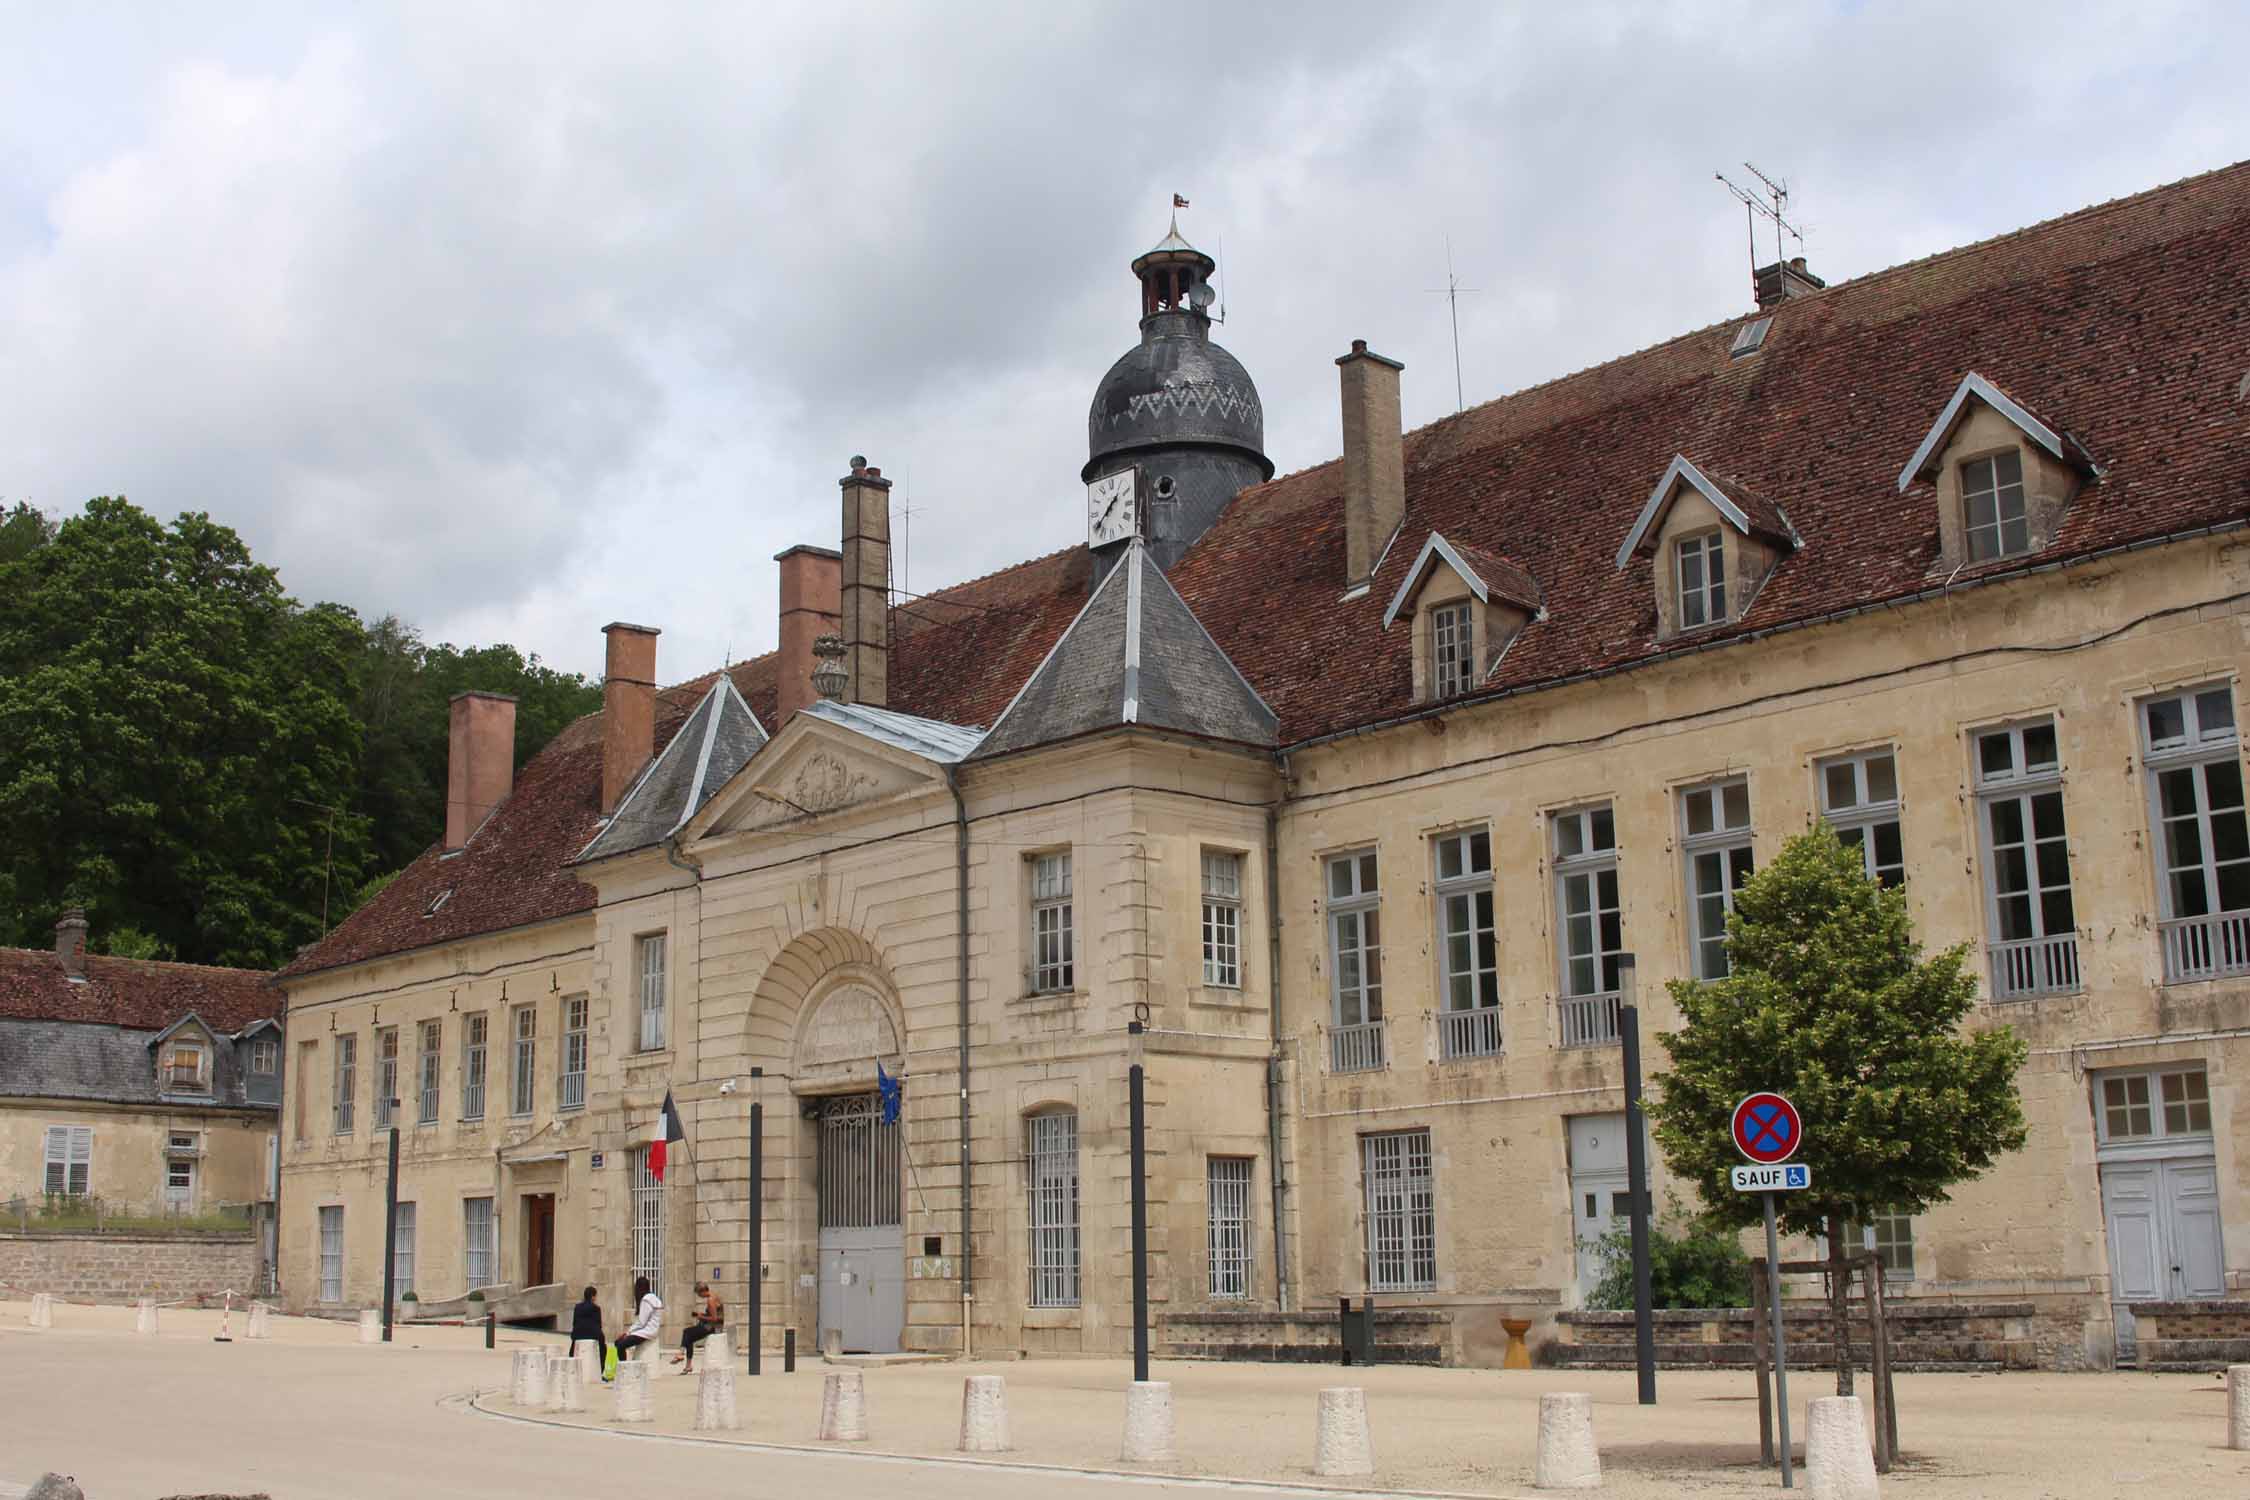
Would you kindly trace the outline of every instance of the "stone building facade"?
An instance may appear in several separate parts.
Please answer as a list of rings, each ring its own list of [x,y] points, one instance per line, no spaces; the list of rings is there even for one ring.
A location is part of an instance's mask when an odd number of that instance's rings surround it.
[[[839,544],[780,555],[781,652],[660,690],[655,629],[612,624],[605,704],[508,779],[513,711],[502,699],[458,700],[446,838],[284,976],[293,1022],[281,1262],[293,1305],[364,1303],[381,1294],[382,1142],[367,1100],[397,1068],[414,1284],[425,1303],[485,1287],[522,1317],[557,1312],[584,1281],[616,1306],[636,1273],[676,1292],[701,1275],[765,1322],[860,1348],[1114,1352],[1129,1345],[1127,1070],[1147,1075],[1152,1289],[1161,1346],[1255,1348],[1322,1336],[1310,1314],[1372,1291],[1440,1358],[1496,1360],[1505,1317],[1563,1337],[1625,1188],[1617,1017],[1628,952],[1647,1031],[1674,1023],[1665,981],[1720,973],[1730,892],[1791,834],[1825,817],[1905,892],[1925,944],[1969,944],[1986,992],[1972,1023],[2024,1034],[2028,1148],[1930,1214],[1860,1227],[1922,1308],[2010,1309],[1998,1341],[2060,1366],[2131,1356],[2142,1309],[2250,1295],[2250,1199],[2234,1144],[2250,1126],[2250,863],[2235,718],[2250,581],[2246,169],[2234,168],[1851,282],[1774,274],[1757,312],[1401,434],[1398,365],[1357,342],[1339,361],[1343,458],[1272,481],[1250,377],[1209,340],[1204,258],[1176,234],[1140,260],[1144,346],[1104,377],[1091,414],[1088,543],[922,599],[888,592],[888,482],[859,458],[840,482]],[[688,1132],[659,1183],[645,1154],[669,1094]],[[749,1245],[754,1108],[763,1239]]]

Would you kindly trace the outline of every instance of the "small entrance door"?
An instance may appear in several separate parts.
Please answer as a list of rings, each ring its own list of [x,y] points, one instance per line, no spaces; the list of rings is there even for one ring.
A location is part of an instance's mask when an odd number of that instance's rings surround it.
[[[2103,1209],[2108,1231],[2113,1307],[2120,1359],[2137,1356],[2137,1338],[2132,1303],[2220,1297],[2224,1289],[2215,1164],[2210,1156],[2106,1163],[2100,1169]]]
[[[849,1352],[892,1352],[899,1348],[904,1322],[904,1275],[900,1130],[882,1121],[879,1097],[873,1093],[826,1100],[820,1108],[818,1168],[819,1224],[819,1319],[822,1348],[833,1331]]]
[[[1588,1295],[1601,1278],[1604,1260],[1597,1244],[1613,1225],[1629,1217],[1631,1201],[1627,1169],[1625,1119],[1622,1113],[1569,1118],[1571,1207],[1580,1295]]]
[[[543,1286],[555,1283],[554,1250],[555,1195],[551,1194],[525,1194],[522,1199],[525,1230],[524,1259],[524,1285]]]

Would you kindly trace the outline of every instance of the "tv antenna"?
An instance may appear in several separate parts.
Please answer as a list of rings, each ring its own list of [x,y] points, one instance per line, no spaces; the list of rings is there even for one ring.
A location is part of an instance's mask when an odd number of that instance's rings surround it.
[[[1461,286],[1455,273],[1449,234],[1446,238],[1447,270],[1448,285],[1444,288],[1425,289],[1433,294],[1444,294],[1448,299],[1451,323],[1457,394],[1457,412],[1465,409],[1465,401],[1460,352],[1460,342],[1458,320],[1458,296],[1476,293],[1482,289]]]
[[[902,521],[902,545],[900,551],[900,592],[911,598],[911,574],[910,570],[912,517],[927,509],[913,504],[909,495],[903,491],[903,473],[901,477],[902,487],[899,509]]]
[[[1755,292],[1757,260],[1755,222],[1761,216],[1774,225],[1776,245],[1775,262],[1784,265],[1788,258],[1783,247],[1783,234],[1795,239],[1802,247],[1803,233],[1785,217],[1790,192],[1786,182],[1771,177],[1746,160],[1742,165],[1764,186],[1765,194],[1740,186],[1721,173],[1713,174],[1745,207],[1753,286]]]

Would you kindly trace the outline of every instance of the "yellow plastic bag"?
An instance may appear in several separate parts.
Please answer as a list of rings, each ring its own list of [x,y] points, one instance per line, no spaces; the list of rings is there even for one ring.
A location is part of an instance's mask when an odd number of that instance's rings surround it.
[[[603,1362],[603,1380],[613,1380],[616,1374],[618,1366],[618,1356],[615,1346],[605,1344],[605,1350]]]

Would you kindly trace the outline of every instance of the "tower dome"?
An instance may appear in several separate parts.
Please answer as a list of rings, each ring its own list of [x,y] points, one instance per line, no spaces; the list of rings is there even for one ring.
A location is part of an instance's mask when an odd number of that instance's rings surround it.
[[[1089,413],[1089,458],[1080,475],[1086,482],[1139,465],[1148,509],[1147,536],[1151,557],[1167,570],[1208,527],[1237,493],[1272,476],[1273,466],[1263,453],[1263,410],[1250,374],[1233,355],[1210,339],[1213,260],[1181,237],[1175,220],[1163,241],[1131,262],[1142,289],[1141,341],[1113,364],[1097,387]]]

